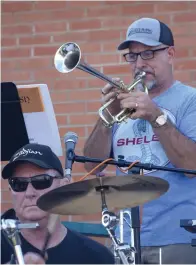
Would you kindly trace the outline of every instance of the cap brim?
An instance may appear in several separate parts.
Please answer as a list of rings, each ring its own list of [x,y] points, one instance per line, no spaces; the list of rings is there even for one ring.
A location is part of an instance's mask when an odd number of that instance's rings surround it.
[[[2,173],[2,177],[3,179],[7,179],[12,176],[13,172],[17,165],[21,164],[21,162],[27,162],[38,166],[45,169],[51,169],[51,166],[50,166],[42,161],[34,159],[26,159],[22,158],[24,159],[17,159],[17,161],[12,161],[14,162],[9,163],[3,168]]]
[[[126,40],[123,42],[118,46],[118,50],[121,50],[128,49],[131,42],[138,42],[148,46],[157,46],[162,44],[162,43],[157,41],[145,38],[137,38],[139,37],[135,38],[135,39],[133,38],[129,40]]]

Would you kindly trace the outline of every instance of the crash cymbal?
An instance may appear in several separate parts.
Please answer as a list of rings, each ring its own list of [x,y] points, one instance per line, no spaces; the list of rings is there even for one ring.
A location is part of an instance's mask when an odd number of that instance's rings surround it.
[[[51,191],[43,195],[39,198],[37,203],[38,207],[45,211],[62,215],[76,215],[97,213],[102,212],[100,188],[104,188],[106,201],[109,210],[121,209],[126,208],[131,208],[145,203],[157,198],[163,194],[168,190],[169,186],[168,182],[159,178],[150,176],[132,175],[127,175],[123,176],[103,177],[95,177],[97,178],[77,182],[66,185]]]

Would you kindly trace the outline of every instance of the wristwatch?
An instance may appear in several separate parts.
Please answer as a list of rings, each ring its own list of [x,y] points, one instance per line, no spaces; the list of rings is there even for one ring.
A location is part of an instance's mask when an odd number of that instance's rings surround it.
[[[162,113],[162,114],[158,116],[154,122],[153,121],[152,127],[157,128],[161,127],[161,126],[165,125],[168,119],[168,117],[166,113]]]

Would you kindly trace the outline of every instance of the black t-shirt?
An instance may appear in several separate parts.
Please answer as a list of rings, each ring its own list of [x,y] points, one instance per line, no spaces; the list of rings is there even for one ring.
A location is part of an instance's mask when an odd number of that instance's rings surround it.
[[[105,264],[114,264],[114,256],[106,247],[99,243],[79,233],[72,231],[68,229],[67,234],[63,241],[58,245],[47,250],[48,258],[45,264]],[[13,253],[14,253],[12,248],[6,238],[4,234],[1,234],[1,265],[9,262]],[[21,234],[21,242],[22,242],[21,246],[23,255],[28,252],[34,252],[40,254],[40,250],[31,245]]]

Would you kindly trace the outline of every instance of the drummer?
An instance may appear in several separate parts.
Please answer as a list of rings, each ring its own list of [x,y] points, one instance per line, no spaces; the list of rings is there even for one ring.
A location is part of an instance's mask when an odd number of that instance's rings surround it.
[[[26,222],[31,223],[38,223],[39,227],[35,229],[21,229],[21,246],[24,257],[25,264],[43,264],[43,263],[58,264],[114,264],[114,259],[112,253],[103,245],[83,235],[68,229],[61,223],[60,218],[56,221],[55,228],[48,243],[46,261],[42,254],[42,250],[46,239],[48,222],[51,215],[47,212],[42,211],[36,204],[39,197],[48,192],[63,185],[69,184],[69,180],[64,177],[63,169],[59,159],[48,146],[37,144],[27,144],[17,151],[12,157],[8,164],[3,168],[2,177],[8,181],[13,203],[13,209],[10,209],[1,216],[2,219],[17,219],[22,223]],[[1,233],[1,264],[9,263],[14,252],[12,246],[5,235]]]

